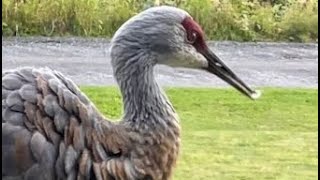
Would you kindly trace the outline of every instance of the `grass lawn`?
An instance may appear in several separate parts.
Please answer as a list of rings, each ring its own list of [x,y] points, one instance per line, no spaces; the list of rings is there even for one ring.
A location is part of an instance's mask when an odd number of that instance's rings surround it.
[[[182,145],[180,158],[174,176],[175,180],[195,179],[194,180],[206,179],[229,180],[248,179],[252,180],[263,179],[310,180],[318,179],[318,109],[318,89],[291,89],[265,88],[261,99],[253,101],[241,95],[233,89],[167,88],[166,91],[170,99],[180,116],[182,128]],[[113,119],[120,118],[122,110],[120,94],[117,88],[111,87],[80,87],[106,116]]]

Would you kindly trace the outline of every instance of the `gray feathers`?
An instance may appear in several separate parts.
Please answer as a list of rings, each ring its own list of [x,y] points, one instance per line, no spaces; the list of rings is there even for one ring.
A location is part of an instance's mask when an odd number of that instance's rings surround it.
[[[79,179],[112,179],[127,180],[144,179],[165,180],[170,179],[179,152],[180,140],[180,129],[177,116],[171,104],[155,80],[153,70],[155,64],[167,61],[166,58],[179,51],[184,43],[185,34],[180,23],[189,14],[182,10],[170,7],[161,7],[149,9],[132,18],[119,29],[112,40],[111,52],[112,64],[115,76],[120,87],[124,103],[124,115],[122,121],[115,123],[106,120],[86,96],[79,89],[73,82],[58,72],[47,68],[24,68],[7,71],[2,74],[2,179],[25,179],[29,180],[40,179],[52,180]]]
[[[79,157],[79,152],[85,148],[85,140],[84,127],[78,123],[82,121],[82,115],[84,121],[95,121],[95,118],[104,119],[100,114],[89,102],[90,102],[78,89],[73,83],[56,72],[46,68],[42,69],[22,68],[3,73],[2,76],[3,81],[2,92],[2,137],[3,141],[2,148],[2,163],[3,165],[2,178],[11,178],[32,179],[36,178],[43,179],[60,179],[65,179],[66,174],[72,174],[76,177],[77,173],[75,167],[76,161]],[[67,149],[63,148],[65,143],[69,144]],[[79,107],[82,111],[79,115]],[[84,123],[89,125],[92,123]]]
[[[2,115],[3,119],[2,126],[2,159],[3,169],[2,178],[8,179],[91,179],[92,177],[106,179],[126,179],[130,177],[135,180],[149,175],[155,179],[167,179],[155,177],[170,177],[172,166],[159,167],[158,164],[174,163],[177,155],[179,143],[179,126],[174,112],[156,83],[152,84],[145,84],[150,77],[145,77],[148,74],[141,74],[143,78],[139,80],[140,88],[127,88],[124,93],[128,92],[133,94],[145,91],[147,93],[136,96],[141,100],[124,95],[124,99],[131,102],[125,102],[129,105],[134,102],[138,106],[131,108],[132,116],[125,116],[124,121],[116,124],[106,120],[79,89],[69,80],[49,69],[25,69],[17,69],[3,74],[3,78],[10,75],[11,81],[6,82],[24,82],[18,86],[7,85],[2,87],[3,94]],[[172,156],[169,160],[167,155]],[[168,138],[164,136],[171,134]],[[10,86],[10,90],[5,88]]]

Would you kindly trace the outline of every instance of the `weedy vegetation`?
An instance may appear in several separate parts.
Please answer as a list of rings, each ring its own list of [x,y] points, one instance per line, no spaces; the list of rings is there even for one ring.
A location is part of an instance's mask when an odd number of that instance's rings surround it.
[[[2,36],[28,36],[32,35],[51,36],[79,36],[102,37],[111,37],[118,28],[123,23],[132,16],[149,7],[156,5],[171,5],[185,9],[202,25],[207,35],[207,39],[215,40],[256,41],[280,41],[313,42],[318,40],[318,0],[208,0],[101,0],[2,0]]]

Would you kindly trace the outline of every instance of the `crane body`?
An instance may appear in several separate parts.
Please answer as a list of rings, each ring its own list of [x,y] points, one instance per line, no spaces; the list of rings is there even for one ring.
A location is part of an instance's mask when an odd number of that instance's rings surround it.
[[[15,179],[40,180],[63,179],[134,180],[138,179],[153,180],[165,180],[170,179],[179,154],[180,140],[180,131],[179,118],[168,98],[156,81],[153,69],[156,64],[164,64],[176,67],[185,67],[205,70],[216,75],[237,89],[245,95],[253,99],[259,96],[256,91],[252,90],[233,73],[206,45],[202,29],[186,11],[177,8],[165,6],[160,6],[146,10],[133,17],[123,24],[115,34],[111,42],[110,54],[115,78],[119,86],[122,95],[124,113],[120,121],[112,122],[105,118],[94,105],[71,80],[59,72],[48,68],[38,68],[26,67],[7,71],[2,74],[2,179]]]

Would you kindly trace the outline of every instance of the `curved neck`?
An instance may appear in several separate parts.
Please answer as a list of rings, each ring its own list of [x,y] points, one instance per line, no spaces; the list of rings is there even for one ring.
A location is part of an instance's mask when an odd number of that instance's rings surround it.
[[[122,94],[124,107],[124,116],[123,121],[124,121],[136,124],[142,124],[151,126],[155,125],[159,126],[159,124],[167,124],[170,122],[175,121],[174,124],[178,121],[175,111],[172,106],[162,89],[159,86],[155,79],[153,69],[153,65],[149,64],[141,64],[142,60],[137,60],[135,61],[131,59],[126,64],[120,68],[116,69],[115,74],[117,80]],[[126,66],[128,63],[131,66]]]

